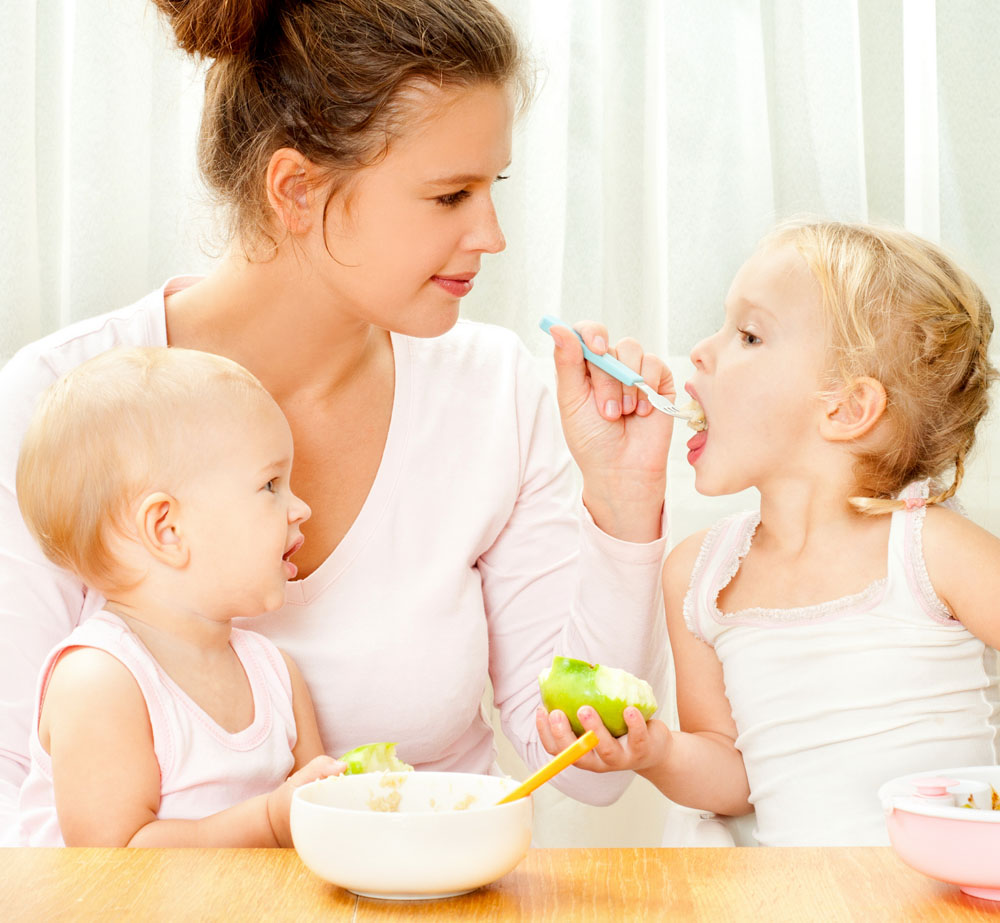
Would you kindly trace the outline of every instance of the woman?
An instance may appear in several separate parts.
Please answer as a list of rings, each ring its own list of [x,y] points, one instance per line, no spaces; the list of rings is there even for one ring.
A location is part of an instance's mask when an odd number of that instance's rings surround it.
[[[225,257],[208,278],[177,277],[128,308],[75,325],[21,351],[1,373],[0,632],[4,640],[0,687],[0,767],[9,811],[25,769],[33,683],[44,654],[101,605],[101,597],[45,562],[20,522],[12,487],[17,446],[38,393],[56,377],[96,353],[120,344],[181,346],[217,353],[242,363],[262,381],[289,419],[296,445],[295,491],[313,510],[282,611],[253,622],[298,662],[313,696],[325,747],[331,755],[368,741],[397,740],[399,756],[420,768],[488,772],[495,767],[492,731],[480,703],[488,674],[505,729],[529,765],[548,758],[538,739],[537,674],[557,652],[613,664],[658,681],[664,672],[665,640],[657,605],[666,457],[672,421],[584,361],[577,338],[556,329],[557,394],[566,439],[583,475],[582,511],[574,510],[572,476],[557,422],[528,355],[512,334],[486,325],[457,322],[460,298],[470,290],[483,256],[504,248],[490,193],[509,164],[512,120],[528,86],[523,58],[507,21],[485,0],[322,0],[218,5],[215,0],[158,0],[184,49],[215,60],[207,75],[200,152],[203,177],[229,209],[233,239]],[[569,771],[559,778],[564,792],[593,803],[611,802],[628,780]],[[632,341],[621,342],[616,354],[662,393],[674,393],[669,371]],[[596,353],[608,348],[605,328],[591,323],[579,328]],[[556,713],[550,733],[565,737],[564,717]]]

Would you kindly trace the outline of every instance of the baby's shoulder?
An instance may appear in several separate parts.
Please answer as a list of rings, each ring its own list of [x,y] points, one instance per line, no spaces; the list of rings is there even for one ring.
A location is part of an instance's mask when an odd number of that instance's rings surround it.
[[[123,662],[111,653],[101,648],[88,646],[70,646],[61,652],[50,672],[44,692],[45,710],[81,709],[98,713],[113,705],[120,706],[124,703],[144,702],[142,694],[133,674]]]

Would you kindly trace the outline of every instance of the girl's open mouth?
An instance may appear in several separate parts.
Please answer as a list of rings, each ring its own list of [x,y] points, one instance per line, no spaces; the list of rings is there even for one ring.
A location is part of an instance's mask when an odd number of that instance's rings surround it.
[[[699,433],[707,429],[707,423],[703,409],[697,400],[693,400],[686,405],[682,409],[688,412],[688,426]]]

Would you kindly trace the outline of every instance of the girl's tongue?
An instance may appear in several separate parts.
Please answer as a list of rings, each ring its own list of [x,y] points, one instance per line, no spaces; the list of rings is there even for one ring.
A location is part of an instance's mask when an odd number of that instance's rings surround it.
[[[687,445],[688,451],[687,460],[689,464],[694,465],[702,453],[708,438],[708,433],[705,429],[697,433],[688,441]]]

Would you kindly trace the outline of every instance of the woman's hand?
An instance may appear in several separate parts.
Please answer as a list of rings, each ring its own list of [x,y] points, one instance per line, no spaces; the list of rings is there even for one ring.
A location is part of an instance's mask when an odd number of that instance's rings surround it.
[[[598,736],[598,745],[574,763],[578,767],[599,773],[624,770],[642,771],[663,765],[668,759],[672,738],[671,730],[661,721],[653,719],[647,723],[637,708],[630,706],[622,713],[629,732],[621,738],[612,737],[593,707],[583,706],[576,713],[585,730],[593,730]],[[543,706],[536,710],[536,726],[543,745],[548,752],[556,755],[575,741],[576,737],[565,714],[557,709],[547,713]]]
[[[566,441],[583,475],[583,500],[596,524],[608,534],[625,541],[648,542],[660,538],[660,521],[666,485],[666,465],[674,418],[654,409],[635,386],[626,386],[586,361],[579,340],[565,327],[557,326],[550,329],[555,345],[554,357],[557,375],[557,397]],[[582,322],[575,327],[591,350],[599,355],[607,352],[641,374],[646,383],[658,393],[674,399],[675,391],[672,375],[660,358],[644,352],[637,341],[624,338],[609,350],[607,328],[594,322]]]
[[[293,846],[290,829],[290,810],[292,795],[295,789],[307,783],[330,776],[343,774],[347,767],[346,763],[329,756],[324,755],[315,757],[293,774],[280,786],[269,794],[266,801],[267,817],[278,846],[289,847]]]

